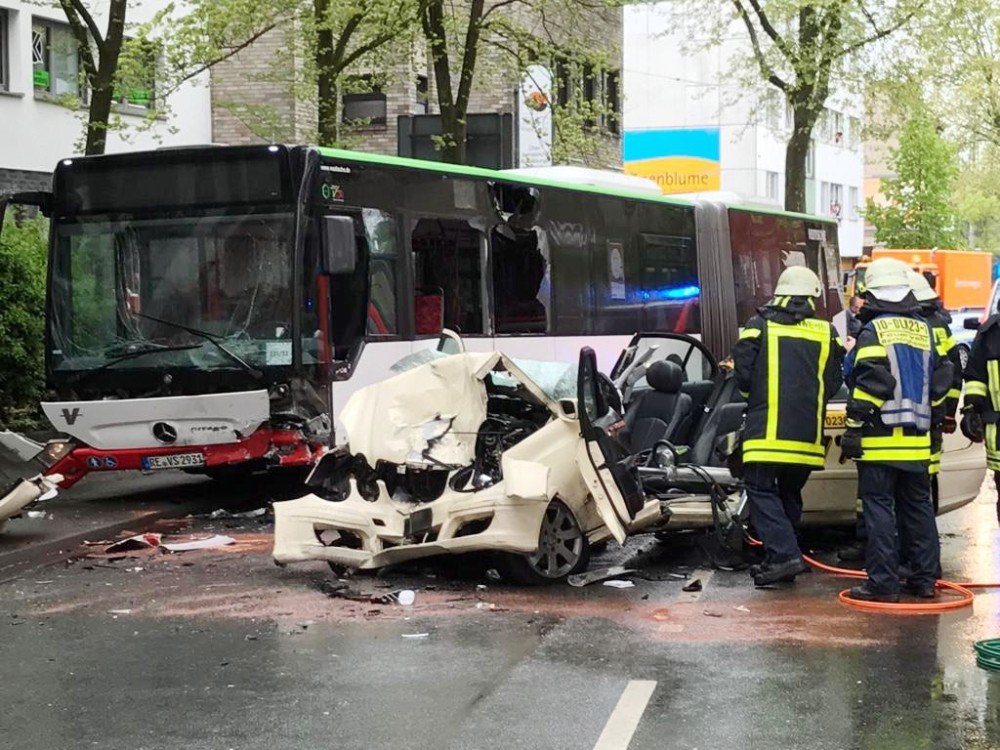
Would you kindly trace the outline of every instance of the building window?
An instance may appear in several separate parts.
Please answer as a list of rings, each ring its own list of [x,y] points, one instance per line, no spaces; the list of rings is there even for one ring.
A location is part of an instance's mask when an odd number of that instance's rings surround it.
[[[604,127],[610,133],[618,135],[620,131],[620,113],[621,109],[620,86],[620,74],[618,70],[606,71],[604,88],[605,104],[603,118]]]
[[[830,196],[831,195],[830,188],[830,183],[823,181],[820,184],[820,211],[826,213],[831,201]]]
[[[81,96],[80,76],[79,50],[75,39],[69,27],[33,18],[32,27],[32,57],[34,91],[48,93],[58,96]]]
[[[829,186],[830,199],[829,202],[829,214],[837,217],[841,216],[843,201],[843,186],[832,182]]]
[[[856,220],[859,218],[859,187],[850,186],[848,191],[847,213],[849,219]]]
[[[843,114],[839,112],[832,112],[832,139],[834,143],[843,145],[844,141],[845,118]]]
[[[807,179],[813,179],[815,176],[815,139],[811,139],[807,152],[805,170]]]
[[[125,74],[115,87],[114,98],[120,104],[146,108],[152,108],[155,103],[155,92],[156,72],[159,54],[157,45],[147,40],[126,38],[125,45],[131,64],[124,70],[125,66],[120,66],[119,72]]]
[[[0,9],[0,91],[5,91],[9,90],[10,80],[9,74],[8,31],[9,24],[7,11]]]
[[[370,75],[349,77],[346,86],[347,91],[342,96],[342,121],[359,127],[385,125],[387,121],[387,101],[386,96],[381,87]]]
[[[771,171],[765,171],[765,195],[770,200],[778,200],[779,196],[779,173]]]
[[[600,128],[616,136],[620,130],[621,96],[620,72],[616,70],[595,69],[592,65],[578,65],[557,59],[552,66],[553,72],[553,85],[556,107],[566,107],[578,102],[582,111],[587,114],[594,113],[596,118],[586,117],[583,123],[586,128]]]
[[[430,103],[429,80],[428,76],[422,75],[416,76],[416,101],[417,109],[425,114],[429,113],[430,107]]]

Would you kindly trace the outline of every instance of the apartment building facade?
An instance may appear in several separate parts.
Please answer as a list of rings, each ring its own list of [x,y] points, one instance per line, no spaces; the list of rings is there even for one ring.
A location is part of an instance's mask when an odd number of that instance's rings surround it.
[[[745,30],[735,24],[721,42],[708,38],[695,40],[673,14],[681,12],[677,4],[667,2],[626,7],[624,22],[624,171],[656,179],[667,193],[725,192],[737,194],[743,201],[766,206],[782,207],[785,188],[785,151],[792,124],[792,113],[777,88],[764,86],[749,87],[734,68],[734,60],[750,60]],[[862,253],[864,165],[862,134],[863,103],[860,96],[841,91],[830,98],[814,131],[806,168],[806,206],[808,212],[838,218],[841,256],[854,258]],[[724,12],[722,5],[707,5],[705,13]]]

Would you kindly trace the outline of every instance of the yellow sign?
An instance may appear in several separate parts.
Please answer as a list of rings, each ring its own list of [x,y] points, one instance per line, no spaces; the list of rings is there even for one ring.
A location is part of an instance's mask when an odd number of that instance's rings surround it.
[[[632,162],[625,164],[623,169],[627,173],[655,180],[664,194],[715,191],[720,190],[721,180],[720,162],[697,158],[676,156],[678,157],[665,157]]]
[[[716,128],[672,128],[627,130],[623,137],[623,165],[626,173],[654,180],[664,194],[718,191],[721,186],[721,163],[720,130]]]
[[[879,341],[883,346],[898,345],[904,345],[923,350],[930,350],[931,346],[930,334],[927,324],[922,321],[910,318],[894,317],[892,318],[876,319],[873,323],[877,333]]]

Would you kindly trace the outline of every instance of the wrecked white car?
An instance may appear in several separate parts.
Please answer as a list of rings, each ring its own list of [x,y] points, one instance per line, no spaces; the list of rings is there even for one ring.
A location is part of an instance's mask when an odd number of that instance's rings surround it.
[[[705,381],[703,404],[720,400],[718,370],[703,372],[704,363],[691,361],[697,343],[687,337],[663,336],[685,344],[688,360],[661,359],[646,368],[655,347],[631,351],[628,363],[619,362],[616,385],[598,372],[594,351],[584,348],[578,365],[513,360],[500,353],[420,353],[424,363],[354,394],[339,415],[348,435],[348,449],[327,455],[309,478],[315,494],[275,505],[274,559],[278,564],[321,559],[341,567],[367,569],[430,555],[490,550],[499,552],[506,576],[527,584],[558,580],[586,568],[591,544],[666,525],[676,503],[708,503],[731,529],[738,495],[736,481],[723,466],[684,466],[689,449],[678,449],[670,438],[700,429],[698,444],[716,448],[715,436],[739,426],[722,424],[723,409],[694,413],[689,398],[680,396],[685,367],[694,367]],[[639,388],[648,393],[622,420],[618,385],[627,394]]]

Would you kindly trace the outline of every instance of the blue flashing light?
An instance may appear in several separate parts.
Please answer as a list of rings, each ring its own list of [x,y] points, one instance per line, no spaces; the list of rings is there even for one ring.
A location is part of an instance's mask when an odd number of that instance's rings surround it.
[[[671,287],[643,292],[643,298],[646,300],[686,300],[698,298],[700,295],[700,287],[696,285],[683,285],[685,286]]]

